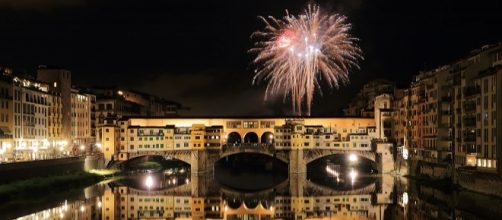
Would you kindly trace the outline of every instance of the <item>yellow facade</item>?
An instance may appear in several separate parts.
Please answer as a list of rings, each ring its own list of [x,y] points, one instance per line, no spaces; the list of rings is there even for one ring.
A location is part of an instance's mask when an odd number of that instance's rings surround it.
[[[118,141],[114,144],[116,151],[104,149],[106,159],[111,160],[112,155],[116,155],[118,160],[127,160],[131,155],[143,152],[151,153],[175,150],[196,150],[219,149],[225,145],[273,145],[277,148],[291,148],[296,149],[322,147],[330,147],[343,150],[371,150],[371,140],[377,138],[375,120],[371,118],[220,118],[130,118],[119,121]],[[108,142],[104,139],[102,144],[105,148],[111,145],[109,136]],[[102,129],[113,129],[106,126]],[[103,133],[105,139],[107,134]]]

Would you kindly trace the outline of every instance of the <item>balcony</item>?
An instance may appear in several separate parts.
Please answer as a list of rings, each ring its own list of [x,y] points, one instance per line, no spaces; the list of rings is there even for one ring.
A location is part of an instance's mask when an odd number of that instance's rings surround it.
[[[471,112],[476,111],[476,106],[477,106],[475,101],[465,101],[463,104],[463,108],[465,112]]]
[[[476,140],[476,135],[471,133],[464,135],[463,140],[465,142],[475,142]]]
[[[478,86],[469,86],[465,88],[464,87],[463,93],[464,91],[464,96],[467,97],[476,95],[480,94],[481,90],[482,89]]]
[[[476,117],[474,116],[465,116],[463,121],[463,125],[467,127],[475,127],[476,125]]]
[[[476,146],[473,144],[466,144],[468,145],[464,145],[464,147],[467,153],[470,154],[475,154],[477,153]]]

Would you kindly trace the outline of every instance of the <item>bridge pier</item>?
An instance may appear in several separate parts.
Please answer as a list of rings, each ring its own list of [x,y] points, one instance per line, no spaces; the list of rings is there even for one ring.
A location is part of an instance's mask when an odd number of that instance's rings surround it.
[[[301,174],[305,174],[307,170],[307,166],[306,162],[304,158],[304,151],[299,149],[294,149],[289,152],[289,174],[292,175]]]
[[[393,153],[393,144],[391,143],[377,143],[377,147],[376,151],[380,157],[378,163],[380,172],[383,173],[389,173],[395,170],[395,163]]]
[[[193,150],[195,151],[191,151],[190,159],[191,173],[194,174],[212,174],[214,167],[215,162],[219,159],[219,153],[208,150]]]

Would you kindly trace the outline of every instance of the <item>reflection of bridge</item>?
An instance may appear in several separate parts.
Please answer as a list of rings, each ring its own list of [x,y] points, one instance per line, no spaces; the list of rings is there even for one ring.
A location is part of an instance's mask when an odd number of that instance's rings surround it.
[[[127,207],[151,207],[151,200],[164,201],[163,206],[173,206],[173,209],[166,207],[165,212],[154,212],[156,217],[169,218],[179,212],[188,218],[197,219],[213,218],[218,219],[225,219],[230,215],[251,215],[267,213],[277,218],[288,218],[301,216],[306,217],[321,216],[334,210],[341,210],[336,207],[341,207],[344,212],[356,211],[355,215],[367,219],[380,219],[387,203],[380,202],[378,198],[383,197],[390,197],[384,201],[391,201],[391,189],[381,189],[389,183],[378,186],[381,181],[372,182],[356,188],[344,190],[319,185],[306,179],[304,175],[298,175],[279,184],[270,189],[252,193],[241,192],[220,186],[211,176],[192,175],[189,183],[172,187],[168,189],[152,190],[140,189],[124,186],[119,186],[113,190],[115,195],[121,199],[106,198],[106,195],[112,196],[113,194],[106,193],[102,201],[105,208],[108,201],[115,201],[116,210],[121,210],[128,213],[119,213],[126,216],[145,217],[149,216],[135,216],[137,212],[127,209],[120,208],[125,201]],[[384,182],[391,179],[381,178]],[[390,192],[384,194],[378,191]]]
[[[390,146],[386,144],[378,144],[373,148],[361,150],[349,150],[339,149],[332,147],[316,147],[296,149],[294,148],[282,148],[276,147],[272,144],[261,144],[243,143],[241,144],[226,144],[219,148],[202,150],[168,150],[160,151],[156,150],[146,151],[146,150],[127,153],[128,154],[121,153],[122,160],[128,160],[139,157],[156,155],[164,157],[166,159],[174,159],[179,160],[191,165],[191,169],[192,173],[202,173],[207,172],[213,169],[214,163],[223,158],[238,154],[260,154],[272,157],[289,164],[289,173],[305,173],[307,164],[321,158],[332,155],[341,154],[347,155],[352,154],[372,161],[378,164],[379,169],[382,169],[383,163],[387,163],[387,166],[393,167],[393,159]]]

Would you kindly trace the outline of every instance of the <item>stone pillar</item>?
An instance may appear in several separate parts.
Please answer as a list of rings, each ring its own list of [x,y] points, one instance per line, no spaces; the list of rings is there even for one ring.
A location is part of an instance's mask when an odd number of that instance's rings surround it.
[[[191,173],[194,174],[212,174],[214,167],[215,162],[220,158],[218,158],[219,154],[218,153],[214,151],[204,150],[192,150],[191,153],[190,163],[191,167]]]
[[[377,146],[377,152],[380,156],[381,160],[379,165],[381,168],[380,172],[383,173],[388,173],[392,171],[394,171],[395,164],[394,163],[394,157],[392,153],[393,144],[391,143],[378,143]]]
[[[290,196],[291,202],[290,206],[291,208],[291,213],[294,217],[294,219],[304,219],[306,214],[302,211],[305,209],[304,196],[304,188],[307,183],[306,174],[307,173],[303,173],[291,174],[290,172],[289,181],[290,192],[291,198]]]
[[[297,174],[290,174],[289,179],[289,184],[291,196],[296,197],[302,197],[304,192],[303,190],[307,180],[306,175],[306,173],[301,173]]]
[[[291,174],[297,174],[306,173],[306,162],[304,159],[303,154],[303,150],[301,149],[292,149],[289,153],[289,173],[291,177]]]

